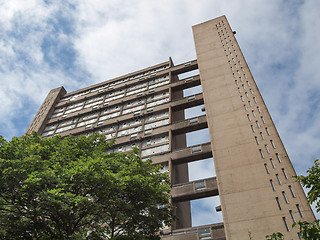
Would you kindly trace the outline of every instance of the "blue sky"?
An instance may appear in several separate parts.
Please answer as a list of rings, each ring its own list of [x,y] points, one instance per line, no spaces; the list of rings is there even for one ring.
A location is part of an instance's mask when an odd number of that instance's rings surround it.
[[[1,100],[0,115],[0,134],[9,140],[14,136],[22,136],[51,88],[64,86],[68,92],[165,61],[171,56],[176,64],[194,59],[195,53],[191,26],[225,14],[233,29],[237,31],[236,37],[238,41],[291,159],[298,174],[304,174],[311,165],[313,158],[319,158],[320,138],[320,81],[318,72],[320,51],[320,2],[316,0],[301,1],[261,0],[224,1],[218,0],[156,0],[152,1],[142,0],[121,1],[117,0],[50,1],[32,0],[0,0],[0,96]],[[193,203],[194,216],[193,223],[197,225],[212,221],[212,215],[207,214],[208,209],[214,209],[217,200],[206,199],[199,203]],[[192,179],[198,179],[197,174],[204,169],[208,170],[208,162],[192,165]]]

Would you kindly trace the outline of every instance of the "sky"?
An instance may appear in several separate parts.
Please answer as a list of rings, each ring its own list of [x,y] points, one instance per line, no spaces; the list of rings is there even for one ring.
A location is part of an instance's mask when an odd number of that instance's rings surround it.
[[[171,57],[176,65],[196,58],[191,26],[226,14],[232,28],[237,32],[235,35],[289,155],[298,174],[306,174],[306,170],[313,165],[313,158],[319,158],[320,148],[320,82],[318,70],[320,60],[320,1],[316,0],[267,0],[196,0],[107,0],[54,0],[0,0],[0,134],[9,140],[14,136],[22,136],[50,90],[63,85],[69,92],[166,61]],[[212,212],[220,199],[208,198],[192,202],[193,222],[194,226],[221,220],[221,215]],[[214,175],[211,158],[190,166],[190,179],[198,179],[200,171],[206,171],[209,177]],[[200,132],[198,136],[209,139],[207,132]]]

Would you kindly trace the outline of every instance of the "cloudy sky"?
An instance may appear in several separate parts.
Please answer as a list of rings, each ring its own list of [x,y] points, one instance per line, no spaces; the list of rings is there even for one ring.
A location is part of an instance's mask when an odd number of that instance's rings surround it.
[[[292,0],[288,1],[274,0],[229,0],[161,0],[107,0],[69,0],[0,0],[0,134],[9,140],[14,136],[22,136],[51,88],[64,86],[68,92],[168,60],[171,55],[175,64],[195,59],[195,52],[191,26],[225,14],[233,29],[237,31],[236,37],[238,41],[291,159],[298,174],[304,174],[311,165],[313,158],[319,158],[320,148],[320,82],[318,70],[320,62],[320,0]],[[214,209],[212,202],[216,203],[219,199],[206,199],[192,202],[193,224],[198,225],[218,221],[222,217],[211,214],[208,209]],[[210,177],[214,172],[206,166],[211,159],[192,166],[191,179],[197,179],[197,173],[204,168]],[[206,137],[206,133],[201,134]]]

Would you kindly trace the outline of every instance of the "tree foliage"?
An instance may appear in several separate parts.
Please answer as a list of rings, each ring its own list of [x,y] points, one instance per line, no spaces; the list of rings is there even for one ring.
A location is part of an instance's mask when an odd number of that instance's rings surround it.
[[[320,163],[319,159],[315,160],[314,159],[314,164],[311,168],[307,170],[308,175],[306,176],[298,176],[296,177],[301,184],[305,187],[309,189],[307,196],[309,204],[316,203],[316,211],[320,213]]]
[[[145,162],[140,159],[138,149],[134,149],[129,153],[117,153],[107,154],[106,151],[113,143],[107,143],[103,135],[95,134],[91,136],[70,136],[63,138],[59,136],[43,139],[35,133],[18,138],[14,138],[9,142],[0,136],[0,239],[133,239],[156,238],[156,233],[164,224],[170,225],[172,218],[172,209],[168,203],[170,187],[168,175],[160,172],[162,167],[151,165],[151,159]]]

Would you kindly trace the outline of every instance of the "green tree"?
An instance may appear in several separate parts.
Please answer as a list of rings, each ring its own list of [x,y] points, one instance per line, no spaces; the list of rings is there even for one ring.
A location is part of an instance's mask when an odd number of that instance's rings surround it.
[[[296,177],[301,184],[305,187],[309,189],[307,196],[307,197],[309,204],[311,204],[315,203],[315,207],[317,212],[320,212],[320,163],[319,159],[315,159],[317,160],[314,160],[314,164],[311,168],[307,170],[307,176],[296,176]],[[320,235],[319,220],[314,221],[316,222],[311,223],[304,221],[299,221],[298,224],[300,228],[300,235],[302,239],[306,239],[311,240],[320,239]],[[297,224],[293,224],[294,227]]]
[[[0,136],[0,239],[157,239],[156,233],[165,225],[170,225],[172,221],[172,208],[168,202],[170,189],[169,176],[165,173],[161,173],[161,167],[152,165],[150,160],[143,162],[139,156],[139,150],[135,148],[129,153],[117,153],[107,154],[106,151],[113,143],[107,143],[103,135],[95,134],[91,136],[70,136],[63,138],[59,136],[42,139],[39,135],[33,133],[19,138],[14,138],[9,142]]]

